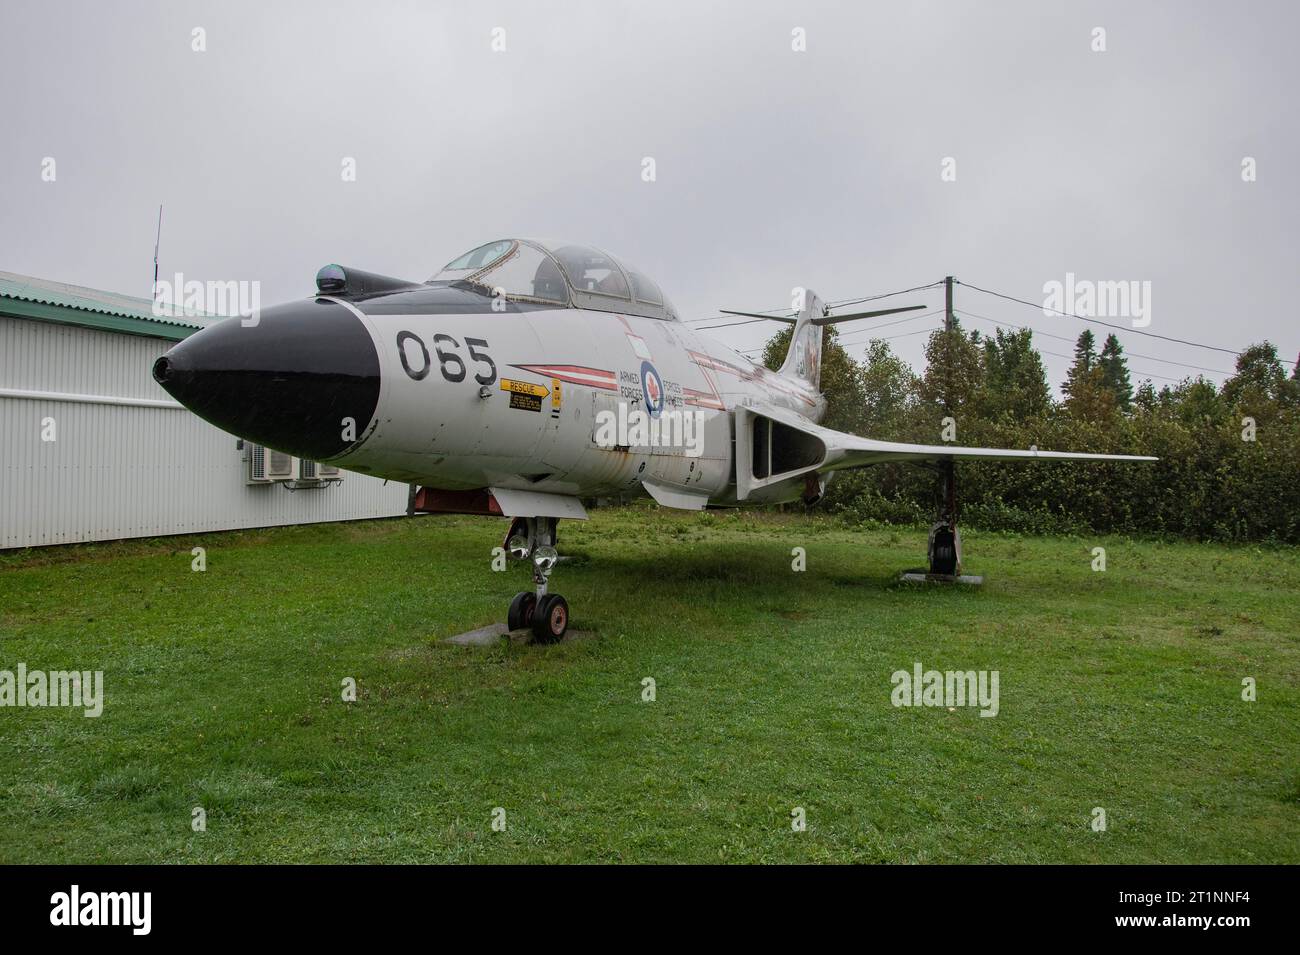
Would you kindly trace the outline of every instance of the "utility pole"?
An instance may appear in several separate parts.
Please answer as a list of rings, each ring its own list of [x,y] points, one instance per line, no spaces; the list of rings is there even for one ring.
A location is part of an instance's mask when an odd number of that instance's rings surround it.
[[[943,542],[946,546],[941,561],[943,565],[941,572],[956,576],[961,574],[959,538],[956,525],[957,519],[957,505],[954,461],[949,459],[940,463],[941,491],[940,523],[946,526],[946,535],[951,535],[949,539]],[[953,305],[953,292],[954,278],[950,275],[944,278],[945,296],[945,313],[944,317],[946,376],[944,401],[945,415],[952,416],[951,401],[953,386],[952,341],[955,325]],[[932,560],[931,572],[935,572],[934,561],[935,543],[932,532],[931,550]]]
[[[945,290],[945,332],[951,332],[953,328],[954,317],[953,304],[953,288],[954,280],[952,276],[946,276],[944,280]]]
[[[953,414],[953,325],[956,321],[953,317],[953,275],[945,275],[944,280],[944,363],[946,367],[944,371],[944,414]]]
[[[953,293],[954,279],[951,275],[944,278],[945,296],[944,331],[945,360],[944,407],[945,415],[951,415],[954,384],[953,355],[952,350],[954,333],[956,324],[953,303]]]

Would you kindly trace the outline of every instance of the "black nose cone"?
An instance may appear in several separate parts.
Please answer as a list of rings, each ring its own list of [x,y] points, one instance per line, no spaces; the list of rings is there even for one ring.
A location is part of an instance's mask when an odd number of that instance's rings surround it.
[[[326,460],[338,456],[364,435],[377,405],[381,378],[378,355],[366,325],[346,307],[324,299],[278,306],[262,311],[255,324],[251,319],[229,318],[193,334],[154,363],[153,378],[182,405],[223,430],[266,446],[312,460]]]

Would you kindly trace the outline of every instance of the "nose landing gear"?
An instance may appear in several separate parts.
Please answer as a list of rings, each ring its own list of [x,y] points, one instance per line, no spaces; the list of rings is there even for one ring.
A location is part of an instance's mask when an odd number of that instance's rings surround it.
[[[558,642],[566,633],[569,621],[569,610],[567,602],[561,595],[548,593],[548,579],[559,559],[555,548],[557,519],[552,517],[532,518],[516,518],[507,536],[506,548],[511,557],[518,559],[531,559],[534,593],[520,592],[512,599],[508,613],[508,626],[510,630],[531,629],[535,640],[541,643]]]

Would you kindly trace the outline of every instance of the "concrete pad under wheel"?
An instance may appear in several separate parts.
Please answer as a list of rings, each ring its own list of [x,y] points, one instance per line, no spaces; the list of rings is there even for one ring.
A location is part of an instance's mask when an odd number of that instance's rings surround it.
[[[984,577],[976,575],[965,575],[955,576],[951,575],[929,574],[922,572],[908,572],[900,575],[900,581],[912,583],[935,583],[950,584],[955,583],[976,586],[984,584]]]
[[[512,643],[523,644],[533,642],[533,633],[528,629],[510,631],[504,623],[494,623],[478,629],[444,638],[444,642],[468,646],[489,646],[497,644],[503,637],[508,637]],[[594,632],[569,629],[560,643],[583,639],[592,635]]]
[[[460,645],[487,646],[495,644],[503,637],[511,634],[504,623],[495,623],[481,628],[445,638],[444,642]]]

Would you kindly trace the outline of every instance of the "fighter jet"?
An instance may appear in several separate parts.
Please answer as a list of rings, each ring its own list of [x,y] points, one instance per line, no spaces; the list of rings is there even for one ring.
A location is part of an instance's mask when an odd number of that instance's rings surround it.
[[[819,387],[825,326],[925,307],[913,306],[834,315],[816,294],[806,290],[789,317],[737,312],[794,325],[783,367],[773,372],[682,322],[670,301],[648,276],[599,248],[568,242],[502,238],[456,257],[427,282],[412,282],[330,264],[318,271],[313,297],[218,322],[185,339],[156,361],[152,376],[176,400],[210,423],[244,439],[306,459],[417,486],[417,511],[499,515],[512,520],[504,542],[510,557],[531,562],[534,587],[513,596],[507,614],[510,629],[530,628],[538,642],[559,641],[569,625],[569,604],[547,586],[558,559],[556,529],[560,519],[587,519],[583,500],[647,495],[663,506],[690,510],[818,499],[835,471],[891,461],[950,465],[957,459],[1151,461],[1148,457],[910,444],[871,439],[819,426],[827,405]],[[930,534],[930,571],[950,575],[961,570],[955,508],[948,508]]]

